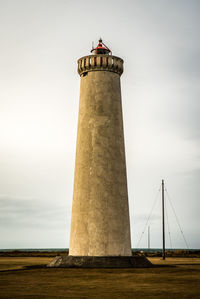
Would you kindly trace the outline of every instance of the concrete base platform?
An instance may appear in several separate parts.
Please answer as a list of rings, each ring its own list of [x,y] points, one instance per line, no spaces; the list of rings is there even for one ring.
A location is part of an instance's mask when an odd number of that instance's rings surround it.
[[[104,257],[94,256],[56,256],[51,263],[46,266],[56,268],[60,267],[65,268],[146,268],[153,267],[153,266],[149,260],[144,256],[108,256]]]

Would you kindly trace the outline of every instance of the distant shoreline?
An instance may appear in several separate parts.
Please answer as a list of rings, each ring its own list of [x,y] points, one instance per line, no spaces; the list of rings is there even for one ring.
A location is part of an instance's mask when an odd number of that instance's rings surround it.
[[[62,252],[69,251],[69,248],[2,248],[4,249],[0,249],[0,252],[5,252],[16,251],[33,252]],[[162,252],[162,249],[160,248],[149,248],[151,249],[145,248],[132,248],[133,253],[134,252],[136,251],[153,252]],[[196,252],[200,251],[200,249],[190,249],[180,248],[176,248],[170,249],[172,248],[166,248],[167,251],[178,251],[176,250],[185,251],[189,251]]]

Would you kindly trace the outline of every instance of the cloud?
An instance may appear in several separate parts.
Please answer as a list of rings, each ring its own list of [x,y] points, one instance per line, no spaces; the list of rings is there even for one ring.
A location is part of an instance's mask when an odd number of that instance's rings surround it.
[[[0,220],[0,224],[1,228],[4,227],[8,228],[9,227],[17,227],[23,229],[29,227],[34,227],[53,228],[51,227],[58,228],[62,228],[66,226],[66,219],[69,214],[69,210],[67,213],[67,206],[63,205],[63,203],[57,202],[53,203],[48,201],[41,200],[34,198],[21,198],[3,195],[0,195],[0,207],[1,211]]]
[[[67,234],[63,232],[66,228],[69,235],[77,121],[78,112],[79,78],[76,69],[76,59],[89,53],[92,40],[97,40],[100,34],[112,50],[114,55],[124,58],[125,67],[122,79],[122,90],[129,192],[130,211],[133,215],[131,222],[134,231],[133,236],[142,230],[147,218],[155,192],[162,178],[166,179],[174,196],[181,220],[196,244],[198,239],[199,183],[199,174],[193,171],[199,162],[200,121],[199,83],[200,67],[199,51],[200,47],[199,32],[199,16],[200,0],[151,1],[127,0],[123,2],[109,1],[98,2],[86,0],[77,6],[76,2],[65,1],[49,3],[46,11],[46,0],[41,1],[39,5],[34,1],[17,1],[11,0],[0,4],[2,53],[0,57],[2,67],[0,76],[1,84],[0,123],[1,121],[0,188],[2,194],[13,194],[14,196],[0,196],[0,216],[1,244],[4,237],[4,246],[48,246],[43,240],[49,241],[50,246],[60,246]],[[90,24],[95,23],[95,15],[91,15],[91,6],[96,11],[102,12],[107,22],[102,22],[100,32]],[[84,8],[85,18],[82,23],[82,12]],[[80,35],[85,37],[80,44]],[[27,197],[17,196],[18,194],[31,196]],[[160,234],[154,240],[160,240]],[[152,233],[157,226],[152,226]],[[155,223],[158,216],[155,212]]]

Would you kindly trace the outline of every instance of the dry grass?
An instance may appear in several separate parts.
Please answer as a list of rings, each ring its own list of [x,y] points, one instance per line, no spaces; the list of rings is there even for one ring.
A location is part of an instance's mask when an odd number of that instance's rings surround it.
[[[36,265],[47,264],[52,260],[52,258],[42,257],[43,258],[33,257],[0,257],[0,271],[3,270],[12,270],[21,269],[26,266]]]
[[[46,264],[52,259],[46,257],[40,258],[0,257],[0,298],[171,298],[200,298],[200,259],[196,258],[168,258],[165,262],[158,258],[149,258],[153,263],[161,267],[146,269],[53,269],[49,268],[33,269],[23,269],[23,266]]]

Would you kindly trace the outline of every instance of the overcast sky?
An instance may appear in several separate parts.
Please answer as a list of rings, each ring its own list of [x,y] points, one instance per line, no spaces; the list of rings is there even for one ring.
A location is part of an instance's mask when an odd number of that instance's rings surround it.
[[[161,195],[159,190],[163,178],[190,248],[200,248],[199,218],[200,204],[200,83],[200,41],[199,37],[200,19],[200,0],[142,0],[106,1],[86,0],[82,1],[60,0],[0,0],[0,175],[0,248],[53,248],[69,246],[70,223],[73,187],[80,80],[77,70],[77,59],[90,53],[92,41],[96,44],[100,36],[115,55],[124,59],[124,72],[121,78],[125,138],[132,239],[132,247],[136,246],[156,196],[157,202],[150,221],[151,247],[161,247]],[[172,247],[185,248],[184,242],[167,199],[167,208]],[[146,230],[138,247],[147,247],[147,234]],[[166,243],[169,248],[168,227],[166,223],[167,235]]]

